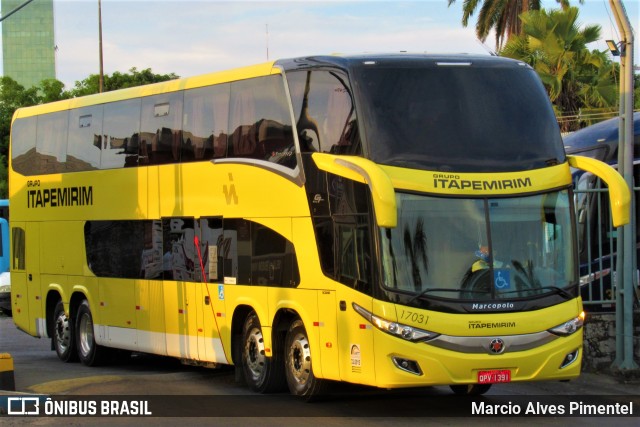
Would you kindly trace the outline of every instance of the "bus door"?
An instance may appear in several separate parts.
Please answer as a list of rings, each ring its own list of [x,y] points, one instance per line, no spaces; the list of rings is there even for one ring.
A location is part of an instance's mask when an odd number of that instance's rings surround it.
[[[27,286],[26,257],[26,224],[23,222],[12,222],[11,234],[11,260],[10,264],[11,274],[11,298],[12,312],[14,323],[21,329],[33,335],[33,329],[29,322],[28,290]]]
[[[137,345],[139,350],[156,354],[166,355],[165,318],[165,305],[162,282],[164,271],[162,222],[157,220],[147,222],[145,233],[145,246],[142,251],[141,262],[142,279],[135,280],[135,296]]]
[[[168,355],[181,358],[198,360],[197,329],[197,299],[195,294],[196,288],[194,284],[195,260],[194,242],[195,230],[194,218],[171,217],[162,219],[163,237],[163,282],[165,306],[166,344]]]
[[[353,215],[342,218],[334,224],[336,253],[335,257],[337,278],[345,286],[338,286],[336,294],[338,306],[337,320],[338,324],[338,340],[341,351],[340,358],[340,376],[342,380],[357,383],[371,383],[375,377],[373,332],[371,324],[354,310],[354,303],[372,313],[372,295],[371,268],[368,219],[363,215]]]
[[[164,277],[165,299],[167,305],[165,314],[167,329],[167,350],[170,355],[195,360],[224,362],[224,353],[221,348],[217,323],[216,313],[222,313],[222,303],[217,286],[212,281],[218,278],[217,272],[218,266],[213,260],[216,256],[216,240],[222,233],[222,220],[214,218],[203,218],[199,220],[173,217],[163,219],[164,254]],[[215,279],[209,276],[215,271]]]
[[[11,272],[12,286],[11,290],[12,304],[12,311],[15,324],[28,333],[34,336],[46,336],[45,320],[42,311],[42,292],[40,286],[40,255],[39,232],[39,223],[32,222],[28,223],[19,222],[12,224],[12,249]]]
[[[196,272],[197,288],[196,296],[198,303],[198,349],[201,360],[212,361],[220,363],[228,363],[222,345],[220,332],[226,320],[226,315],[224,307],[224,288],[222,276],[221,247],[224,243],[222,218],[218,217],[202,218],[198,221],[199,237],[196,248]]]

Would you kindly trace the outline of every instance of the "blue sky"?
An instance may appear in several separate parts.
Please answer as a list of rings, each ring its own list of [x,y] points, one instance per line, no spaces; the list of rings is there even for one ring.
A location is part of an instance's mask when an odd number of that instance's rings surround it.
[[[476,39],[474,31],[475,17],[471,20],[469,29],[461,26],[462,0],[447,8],[447,0],[397,1],[262,1],[102,0],[104,67],[105,73],[150,68],[156,73],[174,72],[183,77],[266,61],[275,59],[314,54],[378,52],[388,51],[485,53],[496,44],[491,35],[484,46]],[[98,48],[98,0],[54,0],[54,6],[57,53],[57,77],[70,89],[74,82],[99,71]],[[595,49],[607,49],[603,39],[620,39],[607,0],[587,0],[580,7],[580,23],[602,25],[602,41],[590,46]],[[624,0],[628,15],[636,31],[639,23],[639,0]],[[543,7],[557,8],[555,0],[543,0]],[[635,62],[640,62],[636,47]]]

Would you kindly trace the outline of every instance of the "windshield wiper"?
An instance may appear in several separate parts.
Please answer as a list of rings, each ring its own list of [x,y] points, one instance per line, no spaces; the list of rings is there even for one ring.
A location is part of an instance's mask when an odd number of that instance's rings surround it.
[[[454,292],[458,293],[462,291],[460,289],[438,288],[428,288],[414,295],[406,304],[409,304],[419,298],[427,294],[427,293],[436,292]],[[466,290],[463,292],[468,293],[488,293],[485,291],[466,291]]]
[[[559,287],[555,286],[546,286],[542,287],[539,287],[527,289],[517,290],[506,292],[501,292],[498,294],[503,295],[513,293],[527,292],[531,292],[541,290],[551,290],[555,293],[560,295],[567,300],[572,299],[574,295],[572,295],[563,289]]]

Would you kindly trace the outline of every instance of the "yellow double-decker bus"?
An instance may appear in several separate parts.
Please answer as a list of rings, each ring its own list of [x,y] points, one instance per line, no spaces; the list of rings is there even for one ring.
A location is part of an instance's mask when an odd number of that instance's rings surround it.
[[[288,388],[294,394],[309,398],[322,392],[329,379],[386,388],[449,385],[458,393],[483,393],[495,382],[572,379],[580,373],[583,317],[580,297],[570,168],[584,168],[602,177],[609,184],[615,225],[627,222],[629,193],[618,173],[596,160],[566,156],[551,105],[534,70],[521,62],[495,57],[398,54],[299,58],[20,109],[13,118],[10,162],[12,310],[16,326],[32,336],[50,338],[60,360],[95,365],[106,362],[114,348],[163,355],[202,365],[233,364],[254,391],[267,392]]]

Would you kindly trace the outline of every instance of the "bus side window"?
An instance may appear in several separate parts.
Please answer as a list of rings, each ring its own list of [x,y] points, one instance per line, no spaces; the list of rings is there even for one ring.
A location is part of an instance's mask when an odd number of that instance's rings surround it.
[[[370,232],[368,226],[368,218],[364,215],[355,215],[340,218],[341,223],[336,223],[337,244],[339,257],[337,264],[338,268],[338,280],[343,283],[361,292],[370,294],[371,290],[371,256],[369,240]]]
[[[17,227],[12,227],[12,251],[11,270],[25,270],[25,230],[21,228]]]
[[[102,145],[102,135],[103,105],[93,106],[70,110],[69,121],[66,172],[94,170],[100,168],[100,161]]]
[[[141,99],[130,99],[132,100],[118,101],[104,105],[103,134],[101,158],[101,169],[108,169],[137,166],[138,164],[140,116]]]
[[[224,219],[223,222],[225,244],[223,263],[224,277],[225,283],[231,282],[240,285],[246,285],[251,284],[251,256],[252,252],[251,241],[251,222],[241,219]]]
[[[36,142],[37,116],[32,116],[15,120],[12,127],[11,136],[12,168],[16,172],[26,176],[36,175],[40,172],[35,168],[36,164],[34,160],[36,153]]]
[[[151,242],[150,238],[153,222],[149,220],[118,220],[110,221],[87,221],[84,228],[85,246],[87,264],[93,273],[99,277],[128,278],[133,279],[137,278],[152,277],[146,270],[145,252],[150,248]]]
[[[36,144],[35,169],[39,174],[45,174],[60,173],[66,170],[67,144],[68,112],[64,111],[62,112],[40,115],[37,124],[37,140]]]
[[[293,244],[288,240],[276,232],[266,227],[256,223],[252,223],[252,249],[251,272],[252,284],[257,285],[287,287],[294,287],[300,282],[297,260]]]
[[[329,204],[334,227],[333,237],[335,241],[332,245],[335,249],[334,273],[337,280],[361,292],[368,293],[372,292],[371,279],[371,251],[370,238],[371,234],[369,201],[370,195],[368,185],[359,183],[329,174]]]
[[[176,163],[180,160],[180,151],[182,120],[183,91],[147,97],[142,99],[141,128],[140,132],[139,165],[148,165]]]
[[[341,154],[360,154],[359,136],[357,132],[356,117],[354,105],[351,95],[351,91],[346,82],[346,78],[330,71],[297,71],[287,73],[293,108],[296,115],[296,124],[302,152],[321,152]]]
[[[222,281],[223,275],[223,262],[226,248],[223,228],[222,219],[218,217],[211,217],[209,218],[201,218],[199,222],[200,224],[200,236],[201,252],[203,260],[203,265],[208,282],[215,283]]]
[[[231,83],[231,91],[229,109],[229,124],[228,157],[250,158],[268,161],[286,166],[294,169],[296,165],[295,149],[292,131],[292,127],[281,75],[263,77],[239,81]]]
[[[226,157],[230,88],[230,84],[222,84],[185,91],[181,156],[181,162],[199,161]]]

